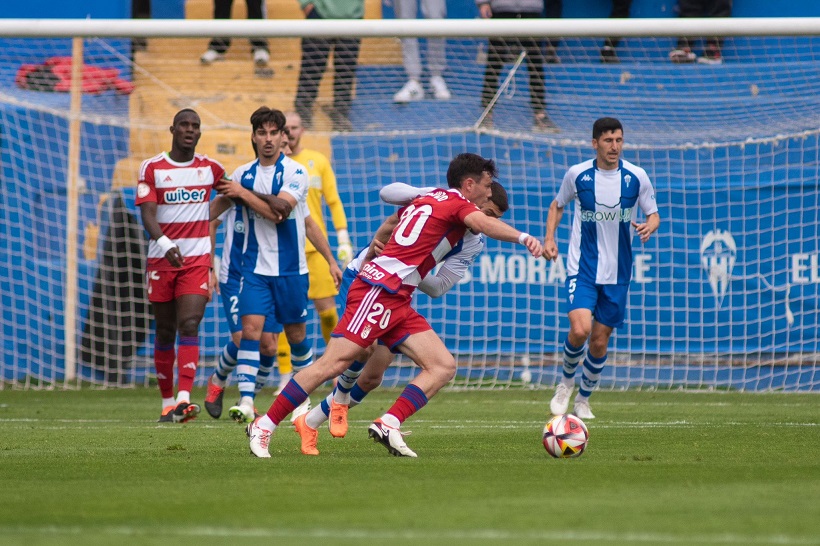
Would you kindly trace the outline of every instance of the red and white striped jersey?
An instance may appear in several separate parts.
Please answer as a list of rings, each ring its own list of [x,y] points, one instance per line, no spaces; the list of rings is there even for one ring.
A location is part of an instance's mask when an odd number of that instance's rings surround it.
[[[478,207],[469,201],[456,189],[437,189],[413,200],[411,204],[399,211],[400,219],[381,255],[364,266],[359,275],[362,280],[370,284],[380,286],[394,294],[404,287],[412,292],[421,281],[453,248],[465,234],[467,228],[463,221],[469,214],[479,211]]]
[[[210,201],[213,184],[225,176],[225,169],[220,163],[201,154],[196,154],[191,161],[183,163],[174,162],[167,153],[163,152],[143,162],[140,169],[136,201],[137,205],[147,202],[157,202],[157,219],[163,233],[178,246],[185,260],[184,267],[211,266],[211,244],[209,235]],[[165,258],[156,241],[152,239],[149,243],[147,270],[166,270],[175,269]]]

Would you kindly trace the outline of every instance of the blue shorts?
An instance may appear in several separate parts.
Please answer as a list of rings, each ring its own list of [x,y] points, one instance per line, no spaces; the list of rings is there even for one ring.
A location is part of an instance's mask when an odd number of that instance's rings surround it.
[[[241,279],[230,277],[226,283],[220,283],[220,295],[222,302],[224,314],[229,325],[229,329],[232,334],[242,330],[242,325],[239,312],[239,294],[241,286]],[[266,316],[263,332],[274,333],[281,333],[283,330],[282,326],[276,320],[272,313]]]
[[[590,309],[596,321],[612,328],[618,328],[623,325],[625,318],[629,284],[597,284],[576,276],[569,276],[566,281],[568,312],[578,309]]]
[[[343,271],[343,276],[339,288],[339,293],[338,295],[341,301],[341,311],[340,315],[344,313],[346,306],[346,302],[350,286],[357,276],[358,272],[348,268]]]
[[[247,315],[258,315],[267,316],[271,313],[275,318],[282,325],[303,323],[307,322],[308,316],[307,312],[309,279],[307,274],[277,277],[251,274],[244,274],[240,291],[239,306],[240,317]]]

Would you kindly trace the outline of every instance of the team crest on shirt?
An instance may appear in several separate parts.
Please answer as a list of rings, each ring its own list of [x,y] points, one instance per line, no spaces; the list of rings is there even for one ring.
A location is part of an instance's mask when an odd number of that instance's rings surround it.
[[[137,189],[137,195],[139,198],[143,198],[147,196],[150,192],[150,187],[145,183],[139,183]]]
[[[197,171],[197,175],[200,182],[204,182],[206,178],[206,174],[205,169],[198,168]]]
[[[368,336],[371,331],[371,327],[370,325],[366,325],[363,329],[361,334],[361,338],[366,340]]]
[[[631,175],[627,174],[624,178],[624,181],[627,188],[628,188],[630,184],[632,179]]]

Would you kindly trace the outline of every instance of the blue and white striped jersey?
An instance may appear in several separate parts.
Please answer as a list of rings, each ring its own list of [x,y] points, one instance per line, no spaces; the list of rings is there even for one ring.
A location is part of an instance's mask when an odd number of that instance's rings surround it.
[[[305,254],[305,219],[310,213],[306,202],[309,183],[307,172],[304,166],[281,154],[274,165],[265,167],[254,161],[239,167],[234,174],[234,178],[246,188],[261,194],[280,195],[282,191],[296,198],[297,204],[288,218],[278,224],[260,216],[246,206],[243,211],[244,225],[247,236],[243,261],[243,275],[250,273],[266,276],[286,276],[307,274],[308,270]]]
[[[639,205],[645,216],[658,211],[653,186],[645,170],[625,160],[621,160],[617,169],[609,171],[597,169],[595,158],[573,166],[567,171],[556,198],[558,206],[563,208],[572,201],[576,203],[571,232],[567,263],[567,275],[572,276],[577,275],[597,284],[628,284],[631,278],[633,258],[632,253],[632,243],[633,229],[630,222],[636,217],[635,205]]]
[[[219,278],[221,283],[226,283],[230,280],[238,282],[241,278],[242,257],[244,252],[245,240],[245,227],[242,205],[233,205],[218,217],[225,229],[225,234],[220,263]]]

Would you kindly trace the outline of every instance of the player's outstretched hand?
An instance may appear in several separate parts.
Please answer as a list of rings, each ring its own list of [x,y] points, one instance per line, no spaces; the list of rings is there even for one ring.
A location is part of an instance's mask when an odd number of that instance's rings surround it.
[[[543,247],[543,257],[549,261],[555,260],[558,255],[558,249],[556,244],[554,240],[545,240]]]
[[[646,243],[649,239],[652,232],[652,230],[647,223],[643,223],[639,224],[632,220],[632,225],[635,229],[642,243]]]
[[[537,258],[542,256],[544,249],[540,242],[534,236],[530,236],[524,241],[524,245],[532,255]]]

